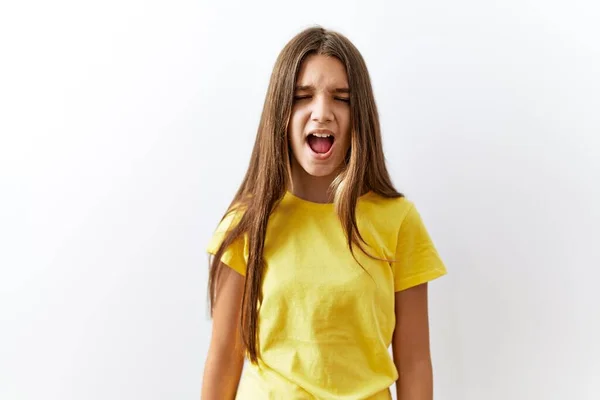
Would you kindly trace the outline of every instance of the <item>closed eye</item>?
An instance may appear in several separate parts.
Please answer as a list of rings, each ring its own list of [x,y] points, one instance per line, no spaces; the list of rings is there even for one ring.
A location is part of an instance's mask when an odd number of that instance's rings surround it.
[[[296,96],[295,95],[294,100],[301,100],[310,98],[313,96]],[[347,103],[351,102],[349,98],[342,98],[336,97],[335,99],[342,102]]]
[[[296,96],[295,95],[294,100],[301,100],[306,99],[312,97],[310,96]]]

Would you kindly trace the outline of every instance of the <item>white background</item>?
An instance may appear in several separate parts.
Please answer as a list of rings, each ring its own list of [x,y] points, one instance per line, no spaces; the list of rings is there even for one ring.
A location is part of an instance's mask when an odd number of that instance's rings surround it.
[[[315,23],[347,35],[362,52],[370,71],[380,112],[387,162],[397,187],[417,204],[450,273],[431,285],[431,330],[437,400],[600,399],[600,149],[600,12],[594,1],[507,1],[317,2],[115,1],[5,1],[0,7],[0,396],[2,400],[198,399],[210,332],[206,303],[207,258],[203,248],[240,182],[248,162],[271,69],[279,51],[294,34]]]

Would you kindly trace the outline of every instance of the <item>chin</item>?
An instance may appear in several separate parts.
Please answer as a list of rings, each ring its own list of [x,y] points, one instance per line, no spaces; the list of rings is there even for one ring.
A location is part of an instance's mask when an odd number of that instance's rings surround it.
[[[303,168],[307,174],[312,176],[315,177],[326,177],[331,176],[331,175],[336,173],[339,169],[328,165],[314,166],[316,165],[306,165],[308,166],[303,166]]]
[[[308,170],[309,171],[306,171],[308,175],[319,178],[324,177],[331,175],[331,172],[328,172]]]

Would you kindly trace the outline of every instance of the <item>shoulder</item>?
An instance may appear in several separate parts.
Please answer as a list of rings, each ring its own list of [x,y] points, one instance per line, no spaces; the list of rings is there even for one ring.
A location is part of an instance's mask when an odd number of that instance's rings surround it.
[[[414,203],[410,200],[403,196],[387,197],[373,192],[371,192],[361,198],[357,208],[357,221],[361,235],[380,248],[385,257],[394,257],[397,246],[398,239],[407,219],[414,207]]]
[[[216,231],[219,233],[223,233],[235,227],[241,220],[246,210],[246,207],[240,204],[235,204],[230,207],[220,221],[217,227]]]
[[[374,221],[378,221],[386,225],[394,225],[399,227],[406,218],[416,211],[415,204],[404,196],[394,197],[386,197],[374,192],[371,192],[363,197],[361,204],[362,212],[370,219]]]

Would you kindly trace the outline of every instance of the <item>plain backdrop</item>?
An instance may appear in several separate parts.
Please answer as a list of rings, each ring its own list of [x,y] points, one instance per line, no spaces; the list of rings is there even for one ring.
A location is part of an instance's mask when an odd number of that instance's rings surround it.
[[[10,400],[198,399],[211,328],[206,302],[207,242],[238,186],[247,167],[272,67],[283,45],[299,31],[316,23],[344,34],[361,50],[369,69],[380,114],[387,162],[396,186],[417,204],[450,273],[430,286],[431,331],[436,400],[600,399],[600,45],[600,7],[593,1],[476,0],[392,2],[370,1],[234,2],[116,0],[99,2],[61,1],[3,1],[0,10],[0,399]]]

